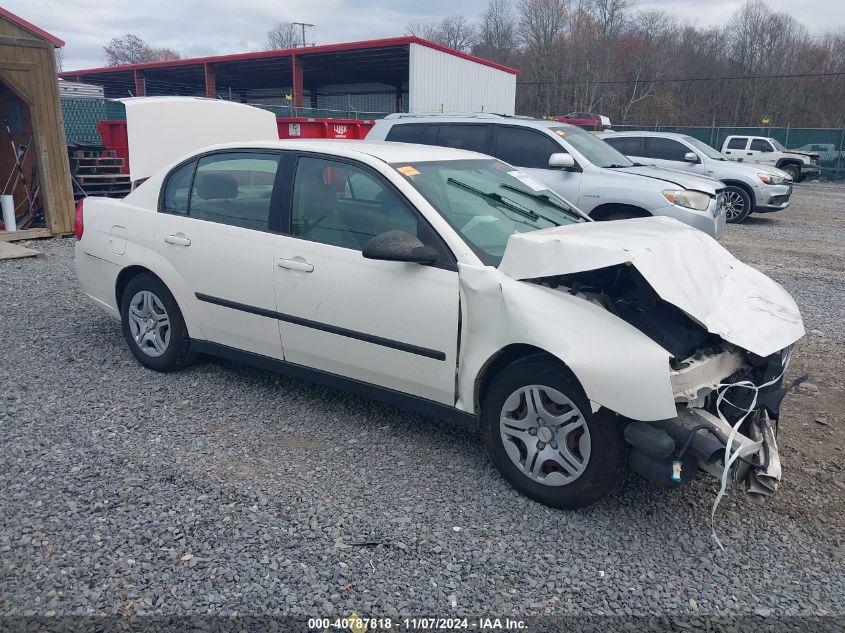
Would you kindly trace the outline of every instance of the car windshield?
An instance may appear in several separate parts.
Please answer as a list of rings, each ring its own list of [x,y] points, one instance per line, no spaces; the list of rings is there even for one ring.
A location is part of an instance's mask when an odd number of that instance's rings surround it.
[[[550,127],[552,132],[561,138],[564,143],[569,145],[595,166],[606,168],[627,167],[634,166],[633,162],[609,144],[600,139],[593,134],[580,128],[570,126],[566,127]]]
[[[457,160],[397,163],[390,165],[419,191],[461,236],[485,264],[498,266],[510,235],[586,221],[561,198],[541,183],[513,167],[494,159]]]
[[[727,158],[720,152],[700,140],[690,136],[683,136],[684,140],[694,147],[709,158],[719,160],[727,160]]]
[[[780,142],[773,138],[768,139],[778,151],[786,151],[786,149]]]

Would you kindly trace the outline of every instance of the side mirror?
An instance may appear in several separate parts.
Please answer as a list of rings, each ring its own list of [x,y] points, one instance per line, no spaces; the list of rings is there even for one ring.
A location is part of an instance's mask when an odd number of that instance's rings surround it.
[[[575,162],[572,156],[567,153],[554,153],[550,155],[548,164],[550,168],[561,169],[573,169],[575,166]]]
[[[426,264],[434,263],[437,259],[439,254],[437,250],[424,244],[417,238],[403,230],[392,230],[380,234],[370,239],[364,247],[362,253],[363,257],[368,259]]]
[[[691,152],[687,152],[684,156],[684,161],[691,163],[698,163],[699,159],[698,155],[694,152],[690,151]]]
[[[761,151],[764,153],[774,152],[772,151],[774,151],[772,147],[770,146],[766,146],[768,147],[764,147]]]

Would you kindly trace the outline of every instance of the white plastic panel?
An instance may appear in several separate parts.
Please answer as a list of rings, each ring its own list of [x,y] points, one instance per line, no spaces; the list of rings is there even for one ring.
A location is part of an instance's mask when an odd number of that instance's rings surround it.
[[[488,112],[513,115],[515,108],[515,97],[516,75],[482,64],[418,44],[412,43],[410,47],[409,76],[409,110],[414,113],[439,112]]]

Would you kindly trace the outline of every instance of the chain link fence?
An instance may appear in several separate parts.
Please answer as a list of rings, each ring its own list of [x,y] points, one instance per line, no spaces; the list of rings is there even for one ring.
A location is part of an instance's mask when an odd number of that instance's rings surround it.
[[[612,129],[618,131],[640,131],[647,130],[685,134],[698,139],[721,151],[722,145],[727,137],[733,135],[741,135],[771,137],[779,141],[785,148],[805,152],[815,153],[820,156],[821,170],[820,180],[845,180],[845,128],[805,128],[760,126],[756,127],[712,126],[669,126],[653,125],[613,125]]]

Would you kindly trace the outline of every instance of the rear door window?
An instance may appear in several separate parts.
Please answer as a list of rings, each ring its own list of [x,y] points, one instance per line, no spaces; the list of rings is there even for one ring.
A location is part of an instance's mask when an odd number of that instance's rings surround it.
[[[735,137],[730,140],[727,146],[727,149],[738,150],[745,149],[748,139],[744,137]]]
[[[645,137],[645,157],[663,160],[674,161],[680,162],[684,160],[684,156],[689,150],[681,143],[673,139],[657,137]]]
[[[280,156],[265,153],[235,152],[207,155],[199,160],[193,181],[188,212],[189,217],[245,228],[264,231],[269,230],[271,199]]]
[[[603,139],[609,144],[623,154],[630,156],[644,156],[643,151],[641,148],[642,142],[642,137],[609,137]]]
[[[566,150],[549,137],[533,129],[519,127],[497,126],[496,132],[495,156],[505,162],[516,166],[528,168],[549,168],[549,156],[554,153],[566,153]]]
[[[386,137],[386,141],[414,143],[418,144],[423,142],[423,138],[426,126],[425,124],[400,124],[392,126]]]
[[[165,211],[172,213],[186,215],[188,211],[190,193],[193,176],[196,165],[195,160],[177,168],[169,174],[165,185],[161,208]]]
[[[485,124],[438,124],[436,125],[429,125],[429,129],[424,138],[424,143],[484,153],[488,153],[488,146],[489,126]]]

